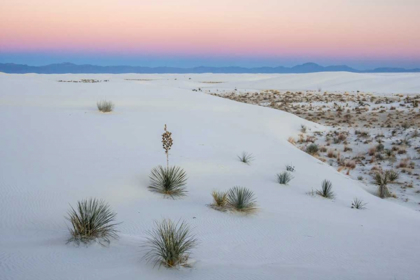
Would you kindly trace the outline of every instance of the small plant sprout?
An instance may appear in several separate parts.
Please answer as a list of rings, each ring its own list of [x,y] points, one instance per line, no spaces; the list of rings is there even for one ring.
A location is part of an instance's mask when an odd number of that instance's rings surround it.
[[[245,152],[243,152],[239,157],[238,155],[238,159],[242,162],[249,165],[251,161],[255,160],[254,159],[253,155],[249,153]]]
[[[286,172],[283,172],[279,174],[277,174],[277,180],[279,184],[282,184],[287,185],[293,178],[291,174],[289,172],[285,171]]]
[[[115,106],[111,101],[106,101],[105,100],[97,102],[97,107],[99,111],[104,113],[111,112],[112,112]]]
[[[294,172],[295,170],[295,166],[294,166],[290,164],[291,165],[286,165],[286,170],[290,172]]]
[[[114,223],[116,214],[110,208],[108,204],[103,201],[95,199],[85,200],[79,201],[76,210],[72,206],[66,218],[70,221],[72,228],[68,228],[72,237],[67,241],[70,242],[74,241],[77,243],[81,242],[84,243],[88,243],[94,240],[98,240],[100,244],[104,245],[104,243],[110,244],[110,239],[117,238],[117,232],[115,229],[116,223]]]
[[[178,197],[185,196],[187,192],[185,187],[187,180],[187,176],[185,171],[181,168],[176,166],[170,167],[166,167],[158,166],[152,170],[150,177],[151,182],[148,188],[153,192],[157,192],[169,196],[173,198]]]
[[[173,144],[173,140],[171,136],[172,134],[171,132],[167,131],[167,126],[165,123],[164,130],[165,131],[162,135],[162,140],[163,148],[165,151],[165,152],[167,159],[167,168],[169,168],[169,152]]]
[[[332,183],[330,181],[326,180],[324,180],[322,184],[322,188],[316,192],[319,195],[325,198],[329,198],[330,199],[334,198],[335,195],[333,191],[332,190]]]
[[[227,204],[230,209],[234,211],[246,213],[250,213],[256,210],[256,200],[255,200],[253,192],[246,188],[240,187],[235,187],[231,189],[230,189],[227,195]]]
[[[184,222],[175,223],[170,220],[163,220],[161,223],[155,222],[155,228],[148,232],[148,237],[144,246],[148,250],[144,257],[147,261],[159,266],[164,266],[168,268],[172,268],[182,266],[187,266],[190,253],[192,249],[196,247],[197,241],[194,235],[192,235],[189,226]]]
[[[308,128],[304,125],[301,125],[301,131],[302,133],[306,133],[307,129]]]
[[[365,209],[366,202],[365,204],[363,201],[363,200],[356,198],[354,198],[354,199],[351,206],[352,209]]]

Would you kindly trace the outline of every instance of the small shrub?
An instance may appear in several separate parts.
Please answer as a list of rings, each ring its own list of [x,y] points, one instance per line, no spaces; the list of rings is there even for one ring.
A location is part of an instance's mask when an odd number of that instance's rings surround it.
[[[355,198],[352,203],[352,204],[351,208],[356,209],[365,209],[366,202],[365,204],[363,201],[363,200],[356,198]]]
[[[249,165],[251,161],[255,160],[254,159],[253,155],[249,153],[245,152],[243,152],[239,157],[238,155],[238,159],[242,162]]]
[[[331,199],[335,196],[332,190],[332,183],[330,181],[326,180],[324,180],[322,184],[322,188],[316,192],[317,194],[325,198],[327,198]]]
[[[360,181],[364,180],[363,179],[363,177],[361,176],[359,176],[356,178]]]
[[[112,212],[108,204],[103,201],[95,199],[85,200],[79,201],[76,210],[72,206],[68,215],[67,220],[69,220],[72,226],[69,230],[72,236],[67,242],[75,241],[77,243],[81,242],[86,243],[96,239],[102,244],[103,242],[110,243],[111,238],[117,238],[117,232],[115,229],[116,223],[113,223],[115,220],[116,213]]]
[[[227,200],[228,200],[227,204],[229,208],[235,211],[247,213],[252,212],[257,209],[256,208],[256,200],[255,200],[253,192],[246,188],[240,187],[235,187],[231,189],[230,189],[227,196]]]
[[[214,199],[212,206],[214,206],[218,208],[222,208],[226,207],[227,203],[227,193],[225,192],[221,192],[213,191],[212,193],[213,201]]]
[[[306,147],[306,152],[309,154],[313,155],[317,153],[319,149],[318,147],[319,146],[315,144],[311,144]]]
[[[105,100],[97,102],[97,107],[99,111],[104,113],[108,112],[112,112],[115,106],[111,101],[106,101]]]
[[[294,172],[295,170],[295,166],[291,165],[286,165],[286,170],[290,172]]]
[[[191,251],[197,244],[197,240],[191,233],[188,225],[184,222],[175,223],[170,220],[163,220],[161,223],[155,222],[155,229],[149,231],[147,240],[144,246],[148,249],[148,251],[145,256],[146,260],[160,266],[163,265],[166,267],[171,268],[186,265]]]
[[[376,147],[376,151],[379,152],[380,152],[384,151],[384,147],[385,148],[383,144],[381,143],[379,143]]]
[[[278,183],[281,184],[285,184],[285,185],[289,183],[293,178],[289,172],[285,171],[285,172],[278,174],[277,175],[278,179]]]
[[[152,170],[150,177],[151,182],[148,188],[153,192],[155,192],[167,195],[173,198],[178,196],[185,196],[187,192],[185,188],[187,177],[186,172],[182,168],[174,166],[172,167],[166,167],[158,166]]]
[[[302,133],[306,133],[307,129],[308,128],[304,125],[301,125],[301,131]]]
[[[389,170],[388,172],[387,170],[388,174],[389,181],[393,182],[399,178],[399,173],[397,171],[393,170]]]

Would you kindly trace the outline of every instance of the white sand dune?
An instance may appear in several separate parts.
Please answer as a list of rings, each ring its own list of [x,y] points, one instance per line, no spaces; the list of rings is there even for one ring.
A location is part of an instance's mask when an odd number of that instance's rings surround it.
[[[265,88],[345,90],[420,93],[420,74],[374,74],[321,73],[300,75],[0,75],[0,279],[52,279],[172,279],[335,279],[420,279],[420,213],[376,197],[365,191],[358,183],[289,144],[286,138],[297,133],[301,125],[322,127],[281,111],[239,103],[193,91],[197,87],[220,89],[261,89]],[[191,256],[195,261],[193,267],[174,270],[155,267],[141,260],[144,254],[141,245],[154,221],[165,218],[183,219],[191,225],[200,244]],[[96,244],[80,247],[65,243],[69,236],[64,215],[77,200],[94,197],[106,200],[118,214],[120,238],[106,248]],[[166,160],[160,141],[164,123],[173,134],[174,144],[170,156],[170,163],[184,168],[188,174],[188,196],[178,200],[166,199],[147,190],[150,170]],[[211,190],[226,190],[234,186],[248,187],[256,194],[260,210],[255,215],[245,216],[219,212],[205,206],[212,201]],[[331,179],[336,198],[332,200],[306,195],[308,191],[319,189],[324,179]],[[283,171],[286,164],[296,165],[295,177],[287,187],[276,183],[276,174]],[[103,99],[111,100],[116,104],[115,113],[105,114],[97,113],[96,102]],[[106,84],[60,83],[56,80],[77,80],[82,78],[111,79]],[[235,157],[243,151],[252,152],[256,160],[249,166],[241,163]],[[349,208],[355,196],[367,202],[367,209],[359,211]],[[151,78],[153,81],[127,81],[128,78]],[[203,84],[202,81],[225,81],[221,84]]]

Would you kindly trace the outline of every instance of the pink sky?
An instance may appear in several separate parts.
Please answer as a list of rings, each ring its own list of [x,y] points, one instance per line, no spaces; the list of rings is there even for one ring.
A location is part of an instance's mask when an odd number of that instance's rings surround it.
[[[351,58],[420,60],[420,0],[247,0],[100,0],[83,1],[79,0],[63,1],[57,0],[1,0],[0,5],[0,53],[69,52],[73,53],[114,55],[118,54],[131,55],[202,56],[277,57],[289,56]]]

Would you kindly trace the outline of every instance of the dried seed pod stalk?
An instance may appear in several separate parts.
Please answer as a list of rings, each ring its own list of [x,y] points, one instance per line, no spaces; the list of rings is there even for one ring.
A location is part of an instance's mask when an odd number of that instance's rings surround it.
[[[162,135],[162,140],[163,148],[165,151],[167,158],[167,167],[169,167],[169,151],[171,148],[173,144],[173,140],[171,136],[172,133],[168,131],[167,132],[167,128],[166,123],[164,127],[165,132]]]

